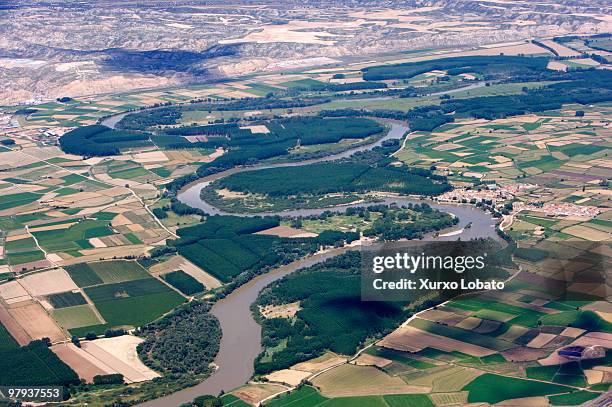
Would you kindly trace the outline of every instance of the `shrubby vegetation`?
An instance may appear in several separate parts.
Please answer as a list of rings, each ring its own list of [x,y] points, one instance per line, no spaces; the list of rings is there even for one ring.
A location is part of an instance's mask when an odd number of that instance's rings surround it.
[[[355,214],[361,217],[367,217],[371,212],[379,213],[380,217],[373,222],[371,227],[363,231],[364,236],[375,236],[385,241],[421,238],[428,232],[437,231],[450,227],[458,223],[458,218],[452,216],[447,213],[441,212],[432,208],[426,203],[419,204],[410,204],[403,208],[391,207],[384,205],[376,205],[365,208],[351,208],[347,209],[346,215]]]
[[[210,364],[218,352],[221,335],[220,327],[216,318],[209,313],[210,304],[194,301],[180,307],[158,321],[139,329],[138,334],[146,339],[138,347],[138,353],[142,361],[148,366],[155,370],[168,374],[206,374],[210,372]]]
[[[122,374],[115,374],[97,375],[93,377],[93,384],[98,385],[121,384],[125,383],[124,382],[124,378]]]

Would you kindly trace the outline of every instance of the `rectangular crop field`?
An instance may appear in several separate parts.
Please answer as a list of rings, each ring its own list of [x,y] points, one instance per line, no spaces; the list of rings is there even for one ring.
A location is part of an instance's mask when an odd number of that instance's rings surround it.
[[[0,199],[0,210],[3,210],[19,206],[26,205],[35,201],[43,195],[27,192],[14,194],[1,196]]]
[[[143,279],[111,284],[106,284],[85,288],[87,294],[95,304],[97,309],[110,326],[140,326],[152,321],[185,301],[183,297],[156,279],[149,277]]]
[[[82,263],[66,267],[66,269],[75,282],[80,287],[86,287],[101,284],[107,284],[142,279],[149,277],[149,275],[145,269],[136,262],[132,261],[117,260],[115,261],[106,261],[91,263]]]
[[[571,391],[569,387],[554,384],[496,375],[487,373],[478,377],[462,389],[469,391],[468,402],[472,403],[481,402],[487,402],[493,404],[505,400],[517,398],[542,396],[546,395],[564,393]]]
[[[98,237],[108,236],[113,234],[112,230],[108,227],[108,222],[104,221],[91,220],[87,219],[74,225],[67,229],[42,231],[33,233],[38,240],[40,245],[48,251],[55,252],[64,252],[72,250],[80,250],[86,248],[92,248],[87,239]]]
[[[96,304],[98,310],[110,326],[142,326],[158,318],[184,302],[186,300],[177,293],[169,289],[169,291],[160,293],[128,298],[122,298],[110,301],[101,302]]]
[[[514,346],[513,344],[502,340],[500,340],[483,335],[453,327],[445,326],[421,319],[417,319],[411,320],[410,325],[428,332],[460,341],[499,351],[506,350]]]
[[[70,291],[61,293],[52,294],[47,297],[52,306],[56,309],[86,304],[87,303],[85,299],[80,292],[73,292]]]
[[[85,291],[91,300],[95,303],[112,300],[120,298],[136,297],[146,295],[167,292],[171,290],[157,279],[150,277],[142,279],[110,284],[106,284],[85,288]]]
[[[200,292],[204,291],[205,288],[203,284],[199,282],[194,278],[181,270],[177,270],[179,271],[174,271],[167,274],[163,275],[163,279],[171,285],[176,288],[183,293],[187,295],[191,295]]]
[[[57,309],[52,312],[53,318],[57,321],[59,325],[66,329],[71,329],[75,328],[100,324],[101,322],[88,304],[80,305]]]

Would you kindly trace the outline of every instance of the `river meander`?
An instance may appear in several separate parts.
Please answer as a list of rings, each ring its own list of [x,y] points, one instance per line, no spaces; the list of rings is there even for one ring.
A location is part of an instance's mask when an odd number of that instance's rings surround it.
[[[211,312],[219,320],[223,334],[219,352],[215,359],[218,369],[208,378],[194,387],[187,388],[167,396],[144,403],[143,406],[156,407],[178,406],[204,394],[217,394],[221,391],[229,391],[246,383],[253,374],[253,361],[261,351],[261,327],[253,318],[250,308],[257,298],[261,290],[271,283],[295,271],[318,263],[349,250],[349,248],[340,248],[313,255],[278,268],[271,272],[258,276],[213,305]],[[381,199],[381,203],[402,205],[426,202],[436,209],[453,214],[459,218],[459,224],[453,228],[453,233],[436,237],[437,240],[467,240],[478,237],[497,237],[495,230],[495,220],[487,213],[468,205],[443,204],[429,201],[405,197],[387,197]],[[200,199],[200,191],[213,181],[237,172],[284,166],[293,166],[348,157],[356,152],[370,149],[388,139],[400,139],[409,130],[406,126],[396,123],[391,123],[390,132],[375,143],[354,148],[335,155],[306,161],[260,165],[236,168],[209,176],[187,186],[177,196],[180,201],[193,207],[199,208],[210,214],[229,214]],[[358,204],[316,209],[303,209],[253,214],[245,213],[231,213],[237,216],[269,215],[302,216],[318,214],[328,210],[341,212],[350,206],[368,205]]]

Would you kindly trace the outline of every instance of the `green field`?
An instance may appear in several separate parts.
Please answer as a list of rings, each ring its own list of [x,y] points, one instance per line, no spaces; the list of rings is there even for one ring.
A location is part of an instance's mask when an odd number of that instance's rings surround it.
[[[540,318],[547,314],[536,311],[487,299],[469,298],[451,301],[447,306],[473,311],[477,313],[481,312],[494,311],[505,314],[515,315],[516,317],[510,320],[510,323],[527,327],[536,327]]]
[[[34,239],[32,238],[25,238],[17,240],[5,242],[5,257],[9,264],[16,265],[37,261],[45,259],[44,253],[39,250]]]
[[[549,397],[549,400],[552,405],[570,406],[573,405],[580,405],[601,395],[601,393],[586,391],[577,391],[568,394],[558,395]]]
[[[388,395],[383,395],[328,398],[321,395],[315,388],[308,386],[303,386],[298,389],[272,400],[264,405],[267,407],[283,407],[287,406],[296,407],[352,407],[356,406],[363,407],[433,407],[434,405],[428,396],[422,394]]]
[[[5,242],[5,249],[7,253],[13,252],[30,251],[37,248],[36,243],[34,239],[30,237],[27,238]]]
[[[47,298],[51,304],[55,309],[68,307],[86,304],[87,303],[85,299],[80,292],[65,292],[63,293],[53,294],[48,296]]]
[[[53,310],[52,315],[55,320],[59,323],[59,325],[66,329],[70,329],[87,326],[95,325],[101,323],[92,309],[91,306],[86,304],[87,305],[80,305]]]
[[[509,399],[542,396],[563,393],[571,391],[571,389],[565,386],[502,376],[488,373],[478,377],[462,389],[470,392],[467,400],[471,403],[482,402],[487,402],[493,404]]]
[[[181,270],[176,271],[163,275],[162,278],[171,285],[176,288],[183,293],[187,295],[192,295],[204,291],[205,288],[204,285],[199,282],[191,276]]]
[[[0,196],[0,210],[10,209],[15,207],[29,204],[39,199],[42,195],[29,192],[20,193]]]
[[[85,291],[109,326],[141,326],[154,320],[184,302],[184,298],[156,279],[149,277],[144,279],[134,280],[111,284],[104,284],[85,288]]]
[[[586,387],[587,383],[580,366],[576,361],[562,365],[530,367],[526,368],[527,377],[529,378],[580,387]]]
[[[164,284],[152,277],[149,277],[141,279],[109,284],[104,284],[85,288],[84,290],[90,299],[95,303],[110,301],[117,299],[136,297],[167,292],[173,292]]]
[[[143,279],[149,277],[147,271],[135,261],[117,260],[105,261],[90,263],[82,263],[65,267],[74,282],[80,287],[86,287],[101,284],[109,284],[127,281]]]
[[[44,252],[37,250],[33,251],[14,253],[6,253],[6,257],[11,265],[18,265],[41,260],[45,259]]]
[[[128,168],[128,169],[111,172],[109,174],[112,178],[127,179],[133,179],[133,178],[149,176],[151,179],[155,178],[150,172],[145,169],[141,167]]]
[[[129,298],[123,298],[104,302],[96,303],[97,308],[105,320],[112,326],[142,326],[160,317],[185,301],[183,297],[173,291]]]
[[[112,230],[108,227],[108,222],[104,221],[86,219],[76,224],[67,229],[63,229],[35,232],[33,234],[38,240],[41,247],[50,252],[62,252],[92,248],[88,241],[91,238],[107,236],[113,234]]]
[[[573,310],[569,311],[564,311],[557,314],[552,314],[546,315],[541,318],[542,324],[547,325],[571,326],[573,327],[580,328],[592,331],[612,332],[612,323],[607,322],[594,312],[592,311],[586,311]]]
[[[240,407],[250,407],[250,404],[249,404],[245,402],[241,399],[231,394],[226,394],[220,397],[220,398],[223,404],[222,403],[223,406]]]
[[[414,368],[421,370],[432,368],[437,366],[431,363],[413,358],[409,356],[408,357],[409,353],[394,350],[380,347],[370,347],[366,352],[366,353],[384,358],[407,365]]]

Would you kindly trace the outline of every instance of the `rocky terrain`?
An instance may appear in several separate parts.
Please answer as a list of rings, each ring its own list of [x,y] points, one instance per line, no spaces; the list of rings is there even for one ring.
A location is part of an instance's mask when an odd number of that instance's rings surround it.
[[[95,94],[203,81],[258,71],[270,71],[329,63],[333,60],[401,50],[415,50],[472,46],[573,33],[586,34],[611,31],[612,21],[609,2],[598,0],[581,1],[565,0],[556,2],[415,0],[407,1],[286,1],[234,2],[231,7],[220,1],[149,1],[145,8],[139,3],[112,0],[90,3],[75,1],[32,1],[23,0],[0,5],[0,96],[5,104],[36,102],[56,97]]]

